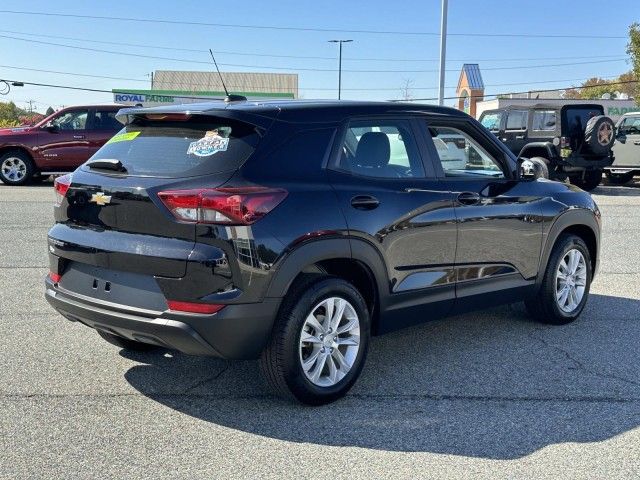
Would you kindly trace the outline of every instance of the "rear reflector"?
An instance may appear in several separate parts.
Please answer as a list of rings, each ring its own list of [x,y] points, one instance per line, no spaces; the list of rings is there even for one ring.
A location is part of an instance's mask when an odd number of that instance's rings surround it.
[[[62,176],[55,178],[54,183],[54,188],[56,195],[56,205],[60,205],[66,194],[70,186],[72,179],[72,174],[67,174]]]
[[[193,313],[211,314],[215,313],[219,311],[225,307],[225,305],[215,304],[210,304],[187,302],[178,301],[174,301],[168,300],[167,302],[170,310]]]
[[[262,187],[243,187],[241,188],[231,188],[180,190],[160,192],[158,196],[176,218],[181,221],[193,223],[236,225],[249,225],[262,218],[286,198],[287,194],[285,190]]]
[[[54,283],[58,283],[60,280],[62,275],[51,272],[49,272],[49,277]]]

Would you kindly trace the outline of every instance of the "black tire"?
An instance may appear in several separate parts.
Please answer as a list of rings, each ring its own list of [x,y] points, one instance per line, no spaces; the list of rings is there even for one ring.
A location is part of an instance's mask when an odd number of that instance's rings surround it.
[[[111,344],[125,350],[134,351],[146,351],[153,350],[158,348],[157,346],[128,339],[100,330],[96,330],[99,335],[106,341]]]
[[[594,154],[599,155],[608,155],[615,141],[615,126],[612,120],[608,117],[602,115],[590,118],[585,128],[585,142]]]
[[[607,177],[609,183],[616,185],[624,185],[632,181],[634,177],[634,172],[620,174],[616,173],[612,173],[608,172]]]
[[[19,150],[12,150],[0,156],[0,179],[4,184],[13,186],[24,185],[30,182],[35,172],[34,162],[27,153]],[[13,168],[15,165],[16,169]]]
[[[529,160],[533,162],[537,169],[537,178],[542,178],[549,179],[549,167],[548,169],[549,162],[546,158],[540,157],[534,157]]]
[[[277,395],[309,405],[320,405],[332,402],[345,395],[360,375],[367,353],[370,330],[370,321],[368,309],[360,292],[350,283],[340,278],[319,274],[309,274],[301,277],[292,287],[284,300],[275,323],[270,340],[260,359],[260,370],[267,384]],[[347,301],[354,310],[359,320],[360,336],[359,348],[351,367],[343,378],[330,386],[318,386],[309,379],[303,370],[300,339],[307,318],[322,301],[332,297],[338,297]],[[333,356],[328,354],[329,359],[333,364]],[[325,367],[321,367],[321,374]]]
[[[601,183],[602,179],[603,172],[600,168],[595,170],[588,170],[584,172],[584,175],[569,178],[571,183],[588,192],[594,190]]]
[[[589,251],[584,241],[575,235],[563,234],[557,240],[549,259],[540,288],[536,295],[526,300],[525,304],[528,311],[534,318],[543,323],[557,325],[567,324],[576,320],[584,308],[588,298],[592,276],[592,266]],[[586,283],[583,296],[576,308],[569,312],[562,311],[556,300],[556,273],[561,262],[571,249],[576,249],[583,255],[586,265]]]

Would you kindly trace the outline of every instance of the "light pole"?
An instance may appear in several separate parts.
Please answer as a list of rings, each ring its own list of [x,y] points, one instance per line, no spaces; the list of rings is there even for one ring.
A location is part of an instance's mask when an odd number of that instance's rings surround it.
[[[441,107],[444,103],[444,90],[446,62],[446,48],[447,26],[447,18],[448,0],[442,0],[441,34],[440,45],[440,59],[439,86],[438,103]]]
[[[339,45],[339,59],[338,82],[338,99],[341,99],[341,82],[342,60],[342,44],[345,43],[349,43],[354,41],[350,39],[336,39],[334,40],[330,40],[327,42],[334,43],[338,43]]]

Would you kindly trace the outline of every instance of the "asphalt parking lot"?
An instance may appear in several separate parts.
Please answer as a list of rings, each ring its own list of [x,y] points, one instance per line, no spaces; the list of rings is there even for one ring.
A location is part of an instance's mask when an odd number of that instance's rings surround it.
[[[265,394],[254,362],[232,363],[165,352],[129,355],[104,342],[91,329],[63,320],[44,300],[42,279],[47,271],[46,232],[52,221],[52,184],[19,188],[0,185],[0,460],[0,478],[255,478],[259,477],[300,478],[474,477],[479,478],[630,478],[640,476],[640,251],[640,183],[626,187],[601,186],[593,193],[603,213],[601,267],[582,318],[571,326],[549,327],[530,321],[519,304],[434,322],[374,339],[362,378],[346,399],[322,408],[298,407]]]

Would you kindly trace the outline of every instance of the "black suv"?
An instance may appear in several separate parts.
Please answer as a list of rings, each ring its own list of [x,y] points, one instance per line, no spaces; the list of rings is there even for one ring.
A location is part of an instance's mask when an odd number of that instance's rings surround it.
[[[537,157],[547,165],[550,178],[563,181],[568,178],[571,183],[587,191],[594,190],[602,180],[603,169],[611,165],[614,160],[612,149],[615,139],[615,129],[613,121],[604,115],[603,106],[595,104],[575,104],[566,105],[540,104],[532,106],[509,106],[502,109],[484,111],[480,118],[481,124],[493,133],[518,157],[532,158]]]
[[[71,175],[56,180],[55,224],[48,233],[50,273],[46,279],[46,299],[66,318],[94,328],[107,341],[128,350],[160,346],[191,354],[235,359],[258,358],[265,378],[277,392],[311,405],[329,402],[345,394],[361,373],[371,336],[447,315],[522,300],[538,320],[559,325],[575,320],[583,309],[598,260],[601,214],[590,195],[573,186],[541,179],[535,162],[517,158],[476,121],[460,111],[440,107],[384,103],[285,101],[215,103],[120,111],[125,128]]]

